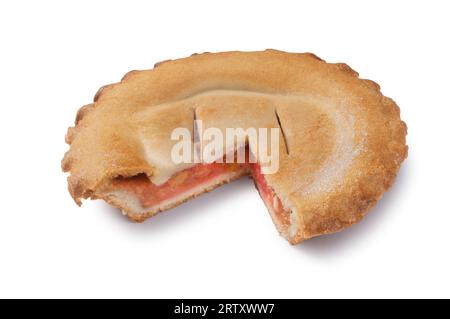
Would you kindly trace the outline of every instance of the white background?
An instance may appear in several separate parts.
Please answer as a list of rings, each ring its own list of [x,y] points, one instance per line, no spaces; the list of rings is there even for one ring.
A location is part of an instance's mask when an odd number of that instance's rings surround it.
[[[268,297],[450,297],[449,176],[450,155],[448,150],[450,73],[449,20],[449,1],[329,1],[272,1],[179,1],[42,1],[0,1],[0,106],[1,118],[0,297],[200,297]],[[99,201],[88,201],[79,209],[66,191],[66,177],[60,170],[60,160],[68,147],[64,143],[66,128],[72,125],[77,108],[91,101],[99,86],[117,81],[129,70],[150,68],[160,60],[187,56],[194,52],[236,50],[260,50],[267,48],[298,52],[311,51],[329,62],[346,62],[363,76],[380,83],[384,94],[395,99],[408,126],[409,157],[402,167],[395,185],[361,223],[341,233],[311,240],[293,247],[278,235],[251,181],[245,178],[140,224],[132,224],[116,210]]]

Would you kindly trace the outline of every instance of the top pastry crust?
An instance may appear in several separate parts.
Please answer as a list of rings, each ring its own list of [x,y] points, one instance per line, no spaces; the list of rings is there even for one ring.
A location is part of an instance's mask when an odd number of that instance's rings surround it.
[[[358,74],[345,64],[330,64],[309,53],[298,54],[267,50],[260,52],[230,52],[197,54],[187,58],[159,63],[151,70],[128,72],[121,82],[103,87],[97,93],[92,104],[82,107],[77,114],[75,127],[69,128],[66,139],[70,147],[62,162],[63,170],[70,173],[68,179],[69,191],[79,205],[82,198],[102,198],[120,207],[132,218],[140,220],[153,214],[135,209],[129,205],[117,201],[105,193],[107,186],[118,177],[129,177],[144,174],[156,185],[162,184],[174,174],[192,166],[188,164],[173,164],[170,158],[170,151],[175,141],[170,141],[170,132],[177,127],[184,127],[192,131],[194,118],[203,120],[207,127],[282,127],[286,146],[280,149],[280,168],[277,173],[265,176],[267,182],[280,199],[284,208],[291,212],[289,230],[281,232],[292,244],[317,235],[336,232],[360,220],[392,184],[402,161],[407,157],[407,148],[405,144],[406,126],[400,119],[399,109],[393,100],[382,95],[376,83],[358,78]]]

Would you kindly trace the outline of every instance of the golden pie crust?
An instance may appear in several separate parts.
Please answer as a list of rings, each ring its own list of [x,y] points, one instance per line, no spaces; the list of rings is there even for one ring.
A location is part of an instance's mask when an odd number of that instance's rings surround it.
[[[170,151],[175,141],[170,141],[170,132],[177,127],[184,127],[192,131],[194,117],[202,120],[207,127],[282,127],[286,145],[280,149],[280,170],[276,173],[264,177],[290,215],[289,228],[276,227],[289,242],[294,244],[318,235],[337,232],[359,221],[392,184],[402,162],[408,156],[405,141],[407,127],[400,117],[400,110],[393,100],[382,95],[379,86],[372,81],[360,79],[357,73],[345,64],[330,64],[309,53],[289,53],[273,50],[257,52],[229,52],[196,54],[191,57],[159,63],[152,70],[128,72],[120,83],[105,86],[95,95],[94,102],[82,107],[77,113],[75,126],[68,129],[66,140],[70,147],[62,162],[63,171],[70,173],[68,180],[70,194],[79,205],[83,198],[100,198],[118,207],[133,220],[141,221],[218,185],[212,184],[198,191],[160,207],[146,209],[139,206],[130,194],[125,195],[112,192],[111,184],[118,177],[124,178],[144,174],[155,184],[163,183],[174,174],[193,166],[188,164],[173,164],[170,158]],[[231,175],[229,180],[240,177]]]

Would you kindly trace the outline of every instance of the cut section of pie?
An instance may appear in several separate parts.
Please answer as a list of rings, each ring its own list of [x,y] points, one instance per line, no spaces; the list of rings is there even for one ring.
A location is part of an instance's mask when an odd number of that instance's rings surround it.
[[[406,126],[401,120],[399,109],[392,100],[383,96],[378,85],[372,81],[360,79],[357,73],[344,64],[329,64],[311,54],[299,54],[270,50],[259,52],[231,52],[198,54],[187,58],[160,63],[151,70],[129,72],[120,83],[104,86],[96,95],[93,103],[82,107],[77,114],[75,126],[68,129],[66,140],[70,147],[62,162],[63,170],[70,173],[68,180],[70,194],[79,205],[83,198],[102,199],[119,208],[132,220],[141,221],[218,186],[246,175],[251,176],[280,234],[293,244],[315,236],[339,231],[359,221],[392,184],[402,162],[407,157]],[[175,163],[170,156],[176,141],[170,138],[174,129],[183,128],[194,136],[194,125],[200,119],[204,128],[214,128],[225,135],[226,128],[279,128],[282,133],[279,137],[279,170],[275,173],[266,175],[261,162],[227,163],[219,160],[212,162]],[[218,159],[235,150],[226,143]],[[247,143],[246,153],[251,154],[252,150]],[[192,139],[192,151],[196,147]]]

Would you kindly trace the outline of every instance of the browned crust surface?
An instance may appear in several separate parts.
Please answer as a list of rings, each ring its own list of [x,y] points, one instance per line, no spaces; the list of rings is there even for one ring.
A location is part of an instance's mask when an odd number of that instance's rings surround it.
[[[260,52],[239,52],[205,53],[182,59],[165,61],[156,65],[152,70],[130,72],[118,83],[103,87],[96,95],[93,103],[82,107],[77,114],[75,126],[68,129],[66,140],[70,147],[62,162],[63,171],[70,173],[68,180],[70,194],[79,205],[83,198],[102,198],[116,206],[120,205],[97,192],[101,185],[118,176],[133,176],[142,172],[151,177],[159,168],[147,161],[143,151],[141,141],[137,138],[133,120],[136,113],[162,104],[180,100],[204,91],[221,89],[262,92],[269,94],[290,94],[307,95],[336,102],[337,113],[350,114],[356,119],[354,126],[355,140],[364,141],[364,147],[352,161],[341,180],[331,190],[318,188],[313,192],[308,192],[302,185],[305,175],[301,169],[306,159],[291,155],[282,157],[280,173],[266,179],[283,200],[298,216],[298,232],[287,239],[293,244],[320,234],[337,232],[359,221],[393,183],[400,166],[408,154],[405,139],[407,129],[405,124],[400,118],[400,111],[395,102],[381,94],[379,85],[372,81],[359,79],[358,74],[345,64],[330,64],[309,53],[299,54],[268,50]],[[291,139],[293,143],[289,148],[318,153],[320,148],[314,140],[327,135],[327,126],[319,121],[308,126],[307,137],[303,141]],[[138,216],[130,209],[119,207],[134,220],[142,220],[151,215]],[[315,164],[319,157],[311,156],[311,163]],[[319,168],[318,164],[310,170]]]

